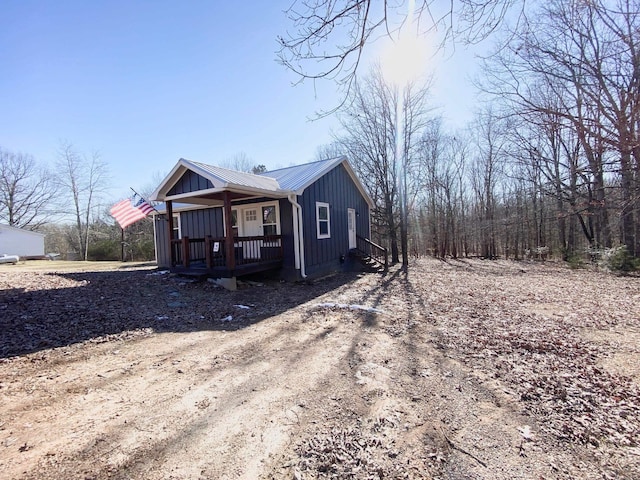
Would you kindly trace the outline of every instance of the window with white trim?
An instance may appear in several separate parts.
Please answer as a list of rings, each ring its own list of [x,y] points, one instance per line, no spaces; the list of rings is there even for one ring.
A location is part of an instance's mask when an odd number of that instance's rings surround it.
[[[267,236],[276,235],[278,234],[277,228],[277,224],[276,205],[262,206],[263,235]]]
[[[317,238],[320,239],[331,238],[330,229],[330,206],[328,203],[320,202],[316,202],[316,210],[317,232]]]
[[[231,212],[231,220],[233,236],[235,238],[239,236],[238,217],[238,210],[236,209],[232,209]]]
[[[253,209],[249,210],[245,210],[245,221],[250,222],[255,222],[257,219],[257,210]]]
[[[175,213],[174,215],[173,213],[173,227],[172,238],[175,239],[180,239],[182,238],[181,231],[181,226],[180,215],[179,213]]]

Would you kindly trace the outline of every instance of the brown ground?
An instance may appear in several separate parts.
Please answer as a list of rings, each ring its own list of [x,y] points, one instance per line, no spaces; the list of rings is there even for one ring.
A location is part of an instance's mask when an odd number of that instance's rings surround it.
[[[103,272],[81,263],[85,271],[75,272],[57,262],[0,265],[0,473],[2,479],[189,479],[438,478],[443,479],[640,478],[640,279],[615,277],[601,272],[572,271],[550,263],[421,260],[411,265],[408,276],[393,268],[386,276],[341,274],[310,285],[268,282],[231,293],[208,283],[189,283],[142,266],[116,264]],[[357,304],[381,310],[369,311],[350,307]]]

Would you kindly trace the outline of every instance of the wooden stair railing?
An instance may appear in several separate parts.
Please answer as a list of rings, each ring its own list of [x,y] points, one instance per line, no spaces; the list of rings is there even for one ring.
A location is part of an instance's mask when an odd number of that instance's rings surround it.
[[[388,269],[388,256],[387,249],[377,244],[366,238],[356,235],[357,245],[356,249],[361,257],[368,259],[382,266],[386,272]]]

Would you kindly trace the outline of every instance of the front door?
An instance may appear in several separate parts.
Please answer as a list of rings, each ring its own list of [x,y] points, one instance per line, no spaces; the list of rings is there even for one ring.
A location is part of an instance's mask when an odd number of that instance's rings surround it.
[[[260,214],[260,207],[257,206],[248,208],[242,210],[243,224],[243,236],[248,237],[262,236],[262,220]],[[249,241],[247,242],[243,242],[243,257],[246,259],[260,259],[260,241]]]
[[[354,209],[349,208],[347,211],[348,215],[348,235],[349,249],[353,249],[357,247],[356,234],[356,213]]]

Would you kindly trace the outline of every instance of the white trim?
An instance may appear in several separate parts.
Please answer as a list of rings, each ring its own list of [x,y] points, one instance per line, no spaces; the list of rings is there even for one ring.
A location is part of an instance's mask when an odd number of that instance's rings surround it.
[[[266,196],[270,197],[283,198],[287,196],[289,192],[281,190],[274,191],[229,184],[230,185],[220,188],[213,188],[207,189],[160,197],[153,199],[159,201],[166,201],[170,200],[174,201],[186,199],[193,199],[190,201],[194,203],[199,202],[205,203],[206,202],[211,202],[211,204],[217,206],[222,204],[220,200],[198,199],[193,197],[199,197],[205,195],[212,195],[225,192],[226,191],[248,195],[255,197],[262,197]],[[246,198],[241,199],[246,201]]]
[[[240,193],[286,197],[289,192],[284,191],[280,189],[277,181],[268,176],[245,173],[213,166],[209,166],[220,174],[227,173],[231,175],[216,175],[215,171],[209,171],[202,167],[205,165],[181,158],[170,172],[156,189],[150,197],[152,201],[161,201],[192,197],[196,195],[216,193],[228,190]],[[211,182],[214,188],[168,196],[167,194],[188,170]],[[245,185],[243,180],[250,179],[249,185]],[[242,184],[234,183],[238,181]]]
[[[295,212],[293,212],[294,244],[294,255],[295,261],[294,265],[296,269],[300,269],[300,274],[303,279],[307,278],[306,272],[304,252],[304,230],[302,214],[302,207],[297,201],[295,194],[290,194],[288,198]]]
[[[281,235],[281,223],[280,219],[279,202],[276,200],[271,201],[255,203],[239,204],[232,205],[232,210],[237,210],[237,218],[238,236],[245,236],[244,227],[244,212],[248,209],[256,209],[261,216],[262,212],[262,206],[275,206],[276,210],[276,234]],[[223,208],[223,232],[226,237],[226,230],[225,213]]]
[[[316,208],[316,227],[317,239],[326,239],[331,238],[331,221],[330,204],[325,202],[315,202]],[[326,208],[327,214],[326,220],[320,220],[320,208]],[[322,235],[320,227],[321,222],[327,222],[327,233]]]
[[[374,203],[366,189],[355,173],[346,156],[340,156],[330,161],[319,171],[305,181],[304,185],[296,191],[283,190],[279,188],[277,181],[269,175],[256,175],[230,171],[219,167],[211,167],[243,175],[250,178],[255,177],[263,181],[268,179],[274,181],[270,188],[265,188],[240,185],[226,179],[217,177],[215,173],[207,171],[195,162],[181,158],[149,198],[153,201],[178,200],[192,198],[196,195],[211,194],[229,190],[239,193],[257,196],[266,196],[282,198],[288,198],[291,193],[301,196],[308,187],[338,165],[342,164],[357,188],[368,204],[370,209],[374,208]],[[215,187],[199,191],[167,196],[168,192],[189,169],[198,175],[209,180]],[[206,202],[206,199],[197,199],[195,203]]]
[[[177,230],[178,235],[176,239],[182,239],[181,222],[181,217],[180,212],[174,212],[173,215],[173,231]],[[172,230],[172,234],[173,236],[173,232]]]
[[[347,223],[348,241],[349,249],[357,248],[357,214],[355,208],[347,208]],[[349,227],[351,217],[353,220],[352,224],[353,228],[352,230]],[[353,243],[352,245],[351,230],[353,233]]]
[[[275,208],[275,223],[270,223],[266,226],[276,225],[276,235],[281,235],[281,227],[279,207],[279,202],[275,202],[267,202],[259,204],[260,206],[259,210],[262,221],[262,225],[263,229],[262,234],[265,235],[264,230],[265,223],[264,222],[264,214],[263,207],[274,206]]]

